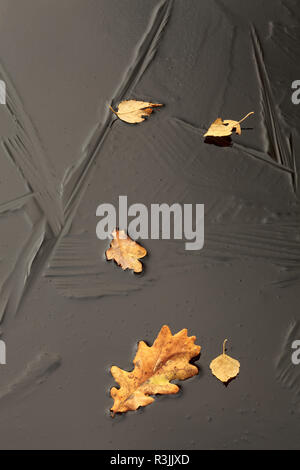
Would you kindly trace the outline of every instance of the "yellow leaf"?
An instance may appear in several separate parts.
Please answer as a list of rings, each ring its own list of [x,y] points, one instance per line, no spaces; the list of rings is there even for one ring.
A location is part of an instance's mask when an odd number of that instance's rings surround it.
[[[120,231],[114,230],[112,234],[113,238],[110,247],[106,252],[106,257],[108,261],[114,259],[118,265],[122,267],[123,270],[130,269],[134,270],[134,272],[139,273],[143,270],[143,266],[139,259],[145,257],[147,254],[147,250],[140,245],[134,241],[130,239],[124,231]]]
[[[173,336],[168,326],[164,325],[161,329],[153,345],[150,347],[143,341],[139,342],[138,349],[133,362],[135,367],[130,373],[115,366],[111,367],[111,372],[116,382],[120,385],[119,389],[113,387],[111,390],[111,397],[115,400],[111,410],[113,414],[126,412],[130,410],[135,410],[142,406],[146,406],[152,403],[155,399],[150,395],[161,394],[176,394],[179,390],[179,386],[169,383],[174,380],[184,380],[198,374],[198,370],[196,366],[190,364],[190,360],[200,354],[201,347],[194,344],[196,339],[196,336],[188,337],[186,328],[182,330]]]
[[[239,121],[229,120],[224,120],[224,121],[220,118],[218,118],[213,122],[208,130],[204,135],[204,137],[224,137],[232,135],[232,134],[235,128],[235,130],[236,134],[241,135],[241,129],[240,124],[249,116],[255,113],[253,112],[249,112],[244,118]]]
[[[149,102],[138,101],[134,100],[125,100],[120,103],[116,112],[110,105],[111,111],[115,114],[122,120],[128,123],[139,123],[144,121],[146,117],[150,115],[153,111],[153,108],[163,106],[163,104],[157,104]]]
[[[225,347],[227,340],[225,340],[223,344],[223,353],[211,362],[210,367],[212,371],[213,375],[214,375],[221,381],[225,383],[234,378],[238,375],[240,368],[240,364],[237,360],[232,358],[225,353]]]

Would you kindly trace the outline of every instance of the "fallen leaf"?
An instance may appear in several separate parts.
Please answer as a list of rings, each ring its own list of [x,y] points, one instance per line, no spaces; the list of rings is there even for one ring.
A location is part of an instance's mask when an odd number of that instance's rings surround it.
[[[208,130],[204,135],[204,137],[208,136],[213,137],[224,137],[232,135],[232,134],[235,128],[235,130],[236,134],[241,135],[241,128],[240,124],[248,117],[253,114],[255,113],[253,112],[249,112],[244,118],[239,121],[229,120],[224,120],[224,121],[220,118],[218,118],[213,122]]]
[[[150,115],[153,111],[153,108],[163,106],[163,104],[157,104],[149,102],[138,101],[134,100],[125,100],[120,103],[116,112],[110,105],[111,111],[115,114],[122,120],[128,123],[139,123],[144,121],[146,117]]]
[[[135,367],[130,373],[115,366],[111,367],[111,372],[116,382],[120,385],[119,389],[113,387],[111,390],[111,397],[115,400],[111,410],[113,414],[126,412],[130,410],[135,410],[142,406],[146,406],[152,403],[155,399],[150,395],[161,394],[176,394],[179,390],[179,386],[169,383],[173,380],[184,380],[198,374],[198,370],[196,366],[190,364],[190,360],[200,354],[201,347],[194,344],[196,339],[195,336],[188,337],[186,328],[182,330],[173,336],[168,326],[164,325],[161,329],[153,345],[150,347],[143,341],[139,342],[138,349],[133,362]]]
[[[127,236],[126,232],[122,230],[120,231],[114,230],[112,234],[113,238],[110,247],[106,252],[107,260],[115,260],[119,266],[121,266],[123,270],[130,269],[134,270],[135,273],[139,273],[143,270],[143,266],[139,259],[145,257],[147,254],[147,250]]]
[[[225,353],[225,348],[227,340],[225,340],[223,344],[223,353],[212,361],[210,365],[210,369],[211,369],[213,374],[221,381],[225,383],[234,378],[238,375],[240,368],[240,364],[237,360],[232,358]]]

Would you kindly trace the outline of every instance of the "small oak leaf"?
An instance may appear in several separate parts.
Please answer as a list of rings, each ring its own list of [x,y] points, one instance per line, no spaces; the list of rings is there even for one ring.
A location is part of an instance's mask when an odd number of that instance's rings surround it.
[[[178,386],[169,382],[176,380],[184,380],[198,374],[198,368],[189,362],[191,359],[199,355],[201,347],[195,344],[196,336],[188,337],[186,328],[182,330],[173,336],[168,326],[164,325],[161,329],[156,339],[150,348],[144,341],[139,342],[137,353],[133,361],[134,369],[130,372],[125,371],[115,366],[111,367],[111,372],[115,380],[121,386],[117,390],[114,386],[111,390],[111,397],[115,400],[111,410],[113,417],[115,413],[124,413],[131,410],[135,410],[142,406],[146,406],[150,404],[154,401],[153,395],[160,394],[176,394],[179,390]]]
[[[163,106],[163,104],[157,104],[149,102],[138,101],[134,100],[125,100],[120,103],[116,112],[110,105],[111,111],[120,119],[128,123],[132,123],[133,124],[143,122],[147,116],[148,116],[153,112],[153,108]]]
[[[234,130],[239,135],[241,135],[241,128],[240,124],[249,116],[255,113],[253,112],[249,112],[244,118],[239,121],[229,120],[224,120],[224,121],[220,118],[218,118],[213,122],[208,130],[204,135],[204,137],[222,137],[231,136]]]
[[[115,260],[118,265],[122,267],[123,270],[132,269],[135,273],[139,273],[143,270],[143,266],[139,259],[145,257],[147,254],[147,250],[127,236],[126,232],[122,230],[121,231],[115,230],[112,232],[113,239],[111,242],[110,248],[106,251],[106,256],[107,260]]]
[[[223,353],[212,361],[210,365],[210,369],[212,370],[213,375],[215,375],[218,379],[224,383],[226,383],[230,380],[236,377],[239,373],[240,368],[240,364],[237,360],[232,358],[225,353],[225,347],[227,340],[225,340],[223,344]]]

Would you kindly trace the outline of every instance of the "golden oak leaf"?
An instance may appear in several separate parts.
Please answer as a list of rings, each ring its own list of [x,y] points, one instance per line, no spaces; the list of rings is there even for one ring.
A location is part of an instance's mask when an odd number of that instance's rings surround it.
[[[182,330],[173,336],[168,326],[164,325],[161,329],[156,339],[150,348],[144,341],[139,342],[138,349],[134,361],[134,369],[130,372],[125,371],[115,366],[111,367],[111,372],[116,382],[120,385],[119,389],[113,387],[111,390],[111,397],[115,400],[111,410],[113,414],[126,412],[130,410],[135,410],[142,406],[146,406],[150,404],[155,400],[151,395],[160,394],[176,394],[179,390],[178,386],[169,382],[176,380],[184,380],[198,374],[198,368],[191,364],[190,360],[199,355],[201,348],[202,347],[195,345],[196,336],[188,337],[186,328]]]
[[[240,124],[249,116],[255,113],[253,112],[249,112],[244,118],[239,121],[229,120],[224,120],[224,121],[220,118],[218,118],[213,122],[208,130],[204,135],[204,137],[224,137],[232,135],[232,134],[235,128],[235,130],[236,134],[241,135],[241,128]]]
[[[121,230],[121,231],[114,230],[112,234],[113,238],[110,247],[106,252],[107,260],[115,260],[118,265],[122,267],[123,270],[130,269],[137,273],[141,273],[143,266],[139,259],[145,257],[147,254],[147,250],[127,236],[126,232]]]
[[[163,106],[163,104],[157,104],[149,102],[138,101],[134,100],[125,100],[120,103],[116,112],[110,105],[111,111],[115,114],[122,120],[128,123],[139,123],[144,121],[146,117],[150,115],[153,111],[153,108]]]
[[[224,383],[226,383],[230,380],[236,377],[239,373],[240,368],[240,364],[237,360],[232,358],[225,353],[225,347],[227,340],[225,340],[223,344],[223,353],[212,361],[210,365],[210,369],[212,370],[213,375],[215,375],[218,379]]]

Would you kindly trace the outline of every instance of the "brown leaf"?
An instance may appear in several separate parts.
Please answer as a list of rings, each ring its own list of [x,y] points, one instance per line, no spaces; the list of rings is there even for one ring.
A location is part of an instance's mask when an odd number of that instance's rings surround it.
[[[116,382],[120,385],[119,389],[113,387],[111,390],[111,397],[115,400],[111,410],[113,414],[126,412],[130,410],[135,410],[142,406],[146,406],[152,403],[155,399],[150,395],[161,394],[176,394],[179,390],[179,386],[169,383],[174,380],[184,380],[198,374],[198,368],[190,363],[190,360],[200,354],[201,347],[194,344],[196,339],[196,336],[188,337],[186,328],[182,330],[173,336],[168,326],[164,325],[160,331],[153,345],[150,347],[143,341],[139,342],[138,349],[133,362],[135,367],[130,373],[115,366],[111,367],[111,372]]]
[[[107,260],[115,260],[119,266],[121,266],[123,270],[130,269],[134,270],[134,272],[139,273],[143,270],[143,266],[139,259],[145,257],[147,253],[146,249],[141,246],[130,238],[125,231],[120,231],[114,230],[112,234],[113,238],[110,247],[106,252]]]
[[[120,103],[118,107],[118,111],[116,111],[110,106],[111,111],[115,114],[122,120],[128,123],[139,123],[144,121],[146,117],[150,115],[154,110],[151,108],[160,107],[164,104],[157,104],[149,102],[138,101],[134,100],[125,100]]]
[[[249,116],[255,113],[253,112],[249,112],[244,118],[239,121],[229,120],[224,120],[224,121],[220,118],[218,118],[213,122],[208,130],[204,135],[204,137],[210,136],[211,137],[224,137],[232,135],[232,134],[235,128],[235,130],[236,134],[241,135],[241,128],[240,124]]]
[[[225,340],[223,344],[223,353],[212,361],[210,365],[210,369],[212,370],[213,375],[215,375],[218,379],[224,383],[226,383],[230,380],[234,378],[238,375],[240,368],[240,364],[237,360],[232,358],[225,353],[225,347],[227,340]]]

